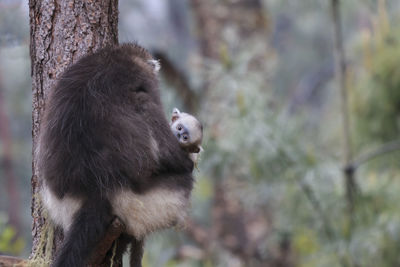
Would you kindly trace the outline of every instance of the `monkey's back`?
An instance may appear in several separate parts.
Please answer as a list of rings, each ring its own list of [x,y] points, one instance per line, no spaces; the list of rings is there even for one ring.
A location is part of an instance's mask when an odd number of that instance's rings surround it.
[[[155,76],[150,67],[147,68],[145,60],[152,58],[144,49],[133,55],[128,45],[114,48],[107,48],[81,59],[64,73],[49,97],[41,130],[40,151],[40,169],[48,185],[60,198],[67,194],[80,196],[106,193],[115,189],[128,186],[140,192],[149,182],[149,177],[156,174],[162,169],[168,169],[174,172],[188,173],[187,187],[191,186],[191,163],[186,154],[181,150],[175,138],[170,131],[162,110]],[[177,163],[163,165],[167,158],[175,157]]]

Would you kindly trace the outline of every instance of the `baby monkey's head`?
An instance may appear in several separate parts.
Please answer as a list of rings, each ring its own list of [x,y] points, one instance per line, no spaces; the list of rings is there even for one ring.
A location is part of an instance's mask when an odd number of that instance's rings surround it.
[[[201,150],[201,144],[203,136],[203,128],[201,123],[193,116],[189,114],[179,111],[176,107],[173,110],[170,127],[173,133],[177,138],[180,144],[187,152],[192,153],[199,153]]]

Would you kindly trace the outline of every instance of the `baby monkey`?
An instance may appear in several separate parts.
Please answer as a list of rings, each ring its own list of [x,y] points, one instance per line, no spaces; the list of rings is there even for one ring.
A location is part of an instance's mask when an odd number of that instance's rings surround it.
[[[198,154],[203,150],[201,146],[203,135],[203,128],[201,123],[193,116],[187,113],[181,112],[176,108],[174,108],[172,114],[171,122],[170,126],[173,133],[177,138],[181,147],[189,153],[190,157],[195,164],[198,158]]]

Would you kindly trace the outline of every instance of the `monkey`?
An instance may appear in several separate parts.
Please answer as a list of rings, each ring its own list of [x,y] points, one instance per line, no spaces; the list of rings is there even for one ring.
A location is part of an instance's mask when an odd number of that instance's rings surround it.
[[[138,250],[131,258],[131,266],[142,257],[143,241],[149,233],[181,224],[186,215],[194,180],[192,173],[194,165],[187,150],[181,146],[164,115],[158,87],[157,73],[160,67],[158,63],[147,50],[137,44],[124,44],[106,47],[83,57],[66,69],[48,95],[41,125],[36,153],[41,184],[40,192],[41,198],[52,222],[64,232],[64,239],[51,265],[55,267],[80,267],[86,265],[95,245],[101,240],[113,218],[117,216],[127,227],[120,239],[119,253],[123,253],[129,243]]]
[[[198,155],[203,149],[201,145],[203,137],[203,127],[201,123],[193,116],[187,113],[181,112],[176,108],[174,108],[172,114],[170,125],[172,131],[178,140],[182,148],[188,152],[190,157],[195,164],[197,163]]]

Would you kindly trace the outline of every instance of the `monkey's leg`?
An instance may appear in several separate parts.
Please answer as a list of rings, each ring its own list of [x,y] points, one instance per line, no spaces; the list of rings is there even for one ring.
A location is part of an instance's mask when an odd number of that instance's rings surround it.
[[[111,213],[111,206],[108,200],[104,199],[89,198],[83,204],[80,210],[75,215],[71,226],[68,232],[65,233],[64,237],[64,241],[61,248],[57,254],[52,265],[54,267],[83,267],[87,264],[88,259],[96,245],[105,234],[109,224],[113,217]]]
[[[130,267],[142,267],[142,263],[143,252],[144,240],[137,240],[136,238],[132,238],[131,247],[130,263]]]
[[[121,234],[115,241],[115,242],[111,248],[108,252],[106,258],[107,259],[106,266],[111,266],[111,260],[113,260],[113,262],[112,266],[121,267],[122,267],[122,257],[128,246],[132,241],[132,237],[129,237],[131,236],[125,234]]]

